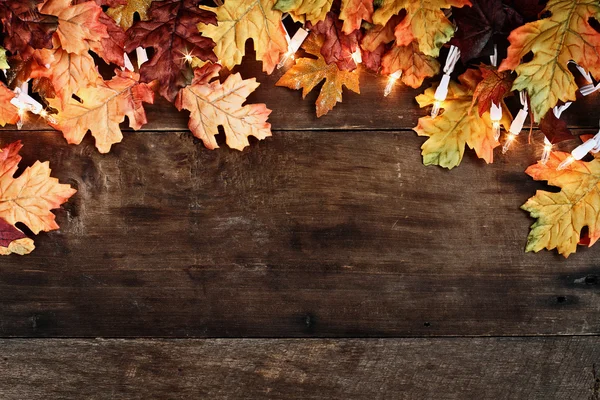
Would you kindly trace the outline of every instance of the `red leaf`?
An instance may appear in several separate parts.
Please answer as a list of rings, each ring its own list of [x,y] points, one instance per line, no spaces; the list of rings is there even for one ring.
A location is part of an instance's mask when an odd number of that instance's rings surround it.
[[[559,143],[559,142],[572,139],[575,137],[568,128],[567,124],[564,120],[557,118],[552,110],[551,111],[546,113],[546,114],[539,123],[539,127],[549,141],[553,144]]]
[[[349,35],[342,33],[342,21],[338,19],[337,15],[333,12],[329,12],[324,20],[319,22],[315,25],[307,23],[308,29],[313,30],[318,33],[323,35],[325,39],[321,52],[327,64],[336,63],[339,69],[351,71],[356,69],[357,65],[352,58],[352,53],[358,49],[361,36],[360,30],[356,30]]]

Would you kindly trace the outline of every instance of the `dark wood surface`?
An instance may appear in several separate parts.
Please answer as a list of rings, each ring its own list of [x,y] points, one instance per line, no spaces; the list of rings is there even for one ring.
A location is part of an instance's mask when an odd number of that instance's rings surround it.
[[[3,130],[2,145],[20,138],[24,143],[24,166],[38,159],[50,161],[54,176],[78,189],[78,194],[56,214],[61,230],[36,236],[37,251],[26,257],[9,256],[0,261],[0,399],[233,398],[595,399],[592,365],[599,362],[600,248],[580,249],[567,260],[553,252],[523,253],[531,218],[518,207],[543,186],[522,172],[541,155],[540,134],[534,132],[535,145],[528,145],[526,132],[511,152],[488,166],[468,151],[461,167],[451,171],[421,165],[420,147],[424,140],[410,130],[427,110],[419,110],[413,98],[419,92],[398,86],[390,98],[381,96],[386,79],[363,73],[360,96],[344,92],[344,102],[319,121],[314,115],[314,93],[302,102],[300,92],[274,87],[277,76],[265,77],[252,62],[241,73],[246,77],[256,75],[263,84],[251,99],[271,107],[274,136],[240,153],[226,148],[210,152],[185,129],[185,116],[161,101],[149,109],[150,124],[140,132],[129,132],[109,155],[98,155],[89,136],[81,146],[68,146],[60,134],[30,122],[22,132]],[[599,98],[594,95],[564,113],[576,133],[596,133]],[[379,340],[350,340],[370,337],[387,338]],[[98,337],[128,340],[90,340]]]

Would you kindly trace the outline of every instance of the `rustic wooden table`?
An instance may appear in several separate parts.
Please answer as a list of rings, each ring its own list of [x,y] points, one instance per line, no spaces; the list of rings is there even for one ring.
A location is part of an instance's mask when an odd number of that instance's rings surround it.
[[[487,166],[468,151],[462,166],[452,171],[422,166],[419,147],[424,140],[410,130],[422,114],[413,99],[418,92],[398,85],[387,100],[382,95],[386,80],[363,71],[360,95],[344,92],[344,102],[318,121],[314,115],[315,92],[302,102],[300,93],[273,86],[279,75],[267,76],[249,59],[241,70],[243,77],[257,76],[262,85],[249,100],[266,103],[272,110],[273,137],[240,153],[227,148],[209,152],[186,130],[186,116],[162,101],[149,108],[150,123],[143,132],[129,132],[109,155],[98,155],[89,136],[81,146],[68,146],[60,134],[52,131],[2,132],[2,143],[22,139],[26,164],[40,158],[50,161],[57,178],[78,188],[78,194],[56,215],[62,230],[36,237],[37,250],[28,257],[9,257],[0,259],[0,399],[216,399],[221,398],[364,399],[600,399],[600,384],[593,367],[600,359],[599,247],[582,249],[566,260],[553,252],[523,253],[531,218],[518,207],[543,186],[522,172],[539,157],[540,146],[527,145],[525,134],[511,152]],[[579,133],[596,133],[600,97],[584,100],[564,116]]]

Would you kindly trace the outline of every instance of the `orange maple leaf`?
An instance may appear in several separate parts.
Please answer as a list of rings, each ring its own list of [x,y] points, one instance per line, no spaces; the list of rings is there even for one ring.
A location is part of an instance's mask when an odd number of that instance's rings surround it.
[[[13,226],[19,222],[25,224],[35,235],[42,231],[51,231],[59,228],[54,215],[50,210],[58,208],[77,192],[67,184],[60,184],[57,179],[50,177],[49,163],[36,161],[31,167],[26,168],[18,178],[14,178],[21,158],[18,154],[22,146],[20,142],[16,142],[9,145],[0,151],[0,216],[1,226],[5,241],[0,243],[0,254],[4,255],[12,253],[25,254],[33,250],[33,242],[22,235],[17,235],[20,231]],[[9,230],[6,224],[11,225],[14,229]]]
[[[10,101],[15,97],[15,93],[7,87],[4,84],[0,83],[0,125],[4,126],[7,124],[15,124],[19,119],[18,110]]]
[[[248,95],[254,91],[259,85],[255,78],[243,80],[239,73],[231,75],[221,84],[218,80],[212,80],[218,76],[221,66],[217,64],[205,64],[204,66],[195,70],[195,74],[192,84],[180,90],[177,97],[175,105],[180,110],[185,109],[190,111],[189,128],[196,137],[202,140],[207,148],[212,149],[218,148],[215,137],[218,133],[218,127],[222,126],[225,132],[227,145],[232,148],[240,150],[249,145],[248,137],[253,136],[261,140],[271,135],[271,125],[267,121],[271,110],[267,109],[265,104],[257,104],[243,105]]]
[[[343,33],[349,34],[361,27],[362,20],[372,23],[372,15],[374,11],[374,7],[373,0],[342,0],[341,10],[339,18],[344,21],[342,29]]]
[[[59,99],[48,99],[50,106],[57,109],[58,113],[55,117],[56,123],[50,124],[55,128],[62,131],[69,144],[79,144],[89,129],[96,140],[96,146],[101,153],[108,153],[112,145],[121,141],[123,137],[119,124],[128,117],[130,127],[136,130],[140,129],[147,121],[142,102],[153,103],[154,99],[154,93],[148,85],[139,83],[139,74],[127,71],[116,70],[117,74],[112,80],[100,83],[95,87],[88,87],[78,90],[77,95],[81,102],[71,98],[63,108]]]

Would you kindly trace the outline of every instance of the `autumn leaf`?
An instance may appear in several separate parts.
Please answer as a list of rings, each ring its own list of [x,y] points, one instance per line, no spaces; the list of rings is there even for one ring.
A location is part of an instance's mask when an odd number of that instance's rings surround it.
[[[86,87],[81,89],[76,93],[81,102],[71,98],[66,106],[62,107],[60,99],[49,99],[50,106],[58,110],[58,114],[55,116],[56,122],[51,124],[55,129],[62,131],[69,144],[79,144],[89,129],[96,140],[96,146],[101,153],[108,153],[112,145],[121,141],[123,137],[119,124],[123,122],[127,115],[131,129],[139,130],[147,121],[142,102],[153,103],[154,97],[153,91],[148,85],[139,83],[139,75],[128,71],[117,70],[116,75],[112,80],[100,83],[95,87]]]
[[[372,51],[361,50],[362,58],[362,65],[373,72],[378,73],[381,67],[382,58],[386,50],[386,45],[382,44]]]
[[[15,97],[15,93],[7,87],[4,84],[0,83],[0,126],[4,127],[7,124],[15,124],[19,119],[18,110],[10,101]],[[0,157],[1,160],[1,154]]]
[[[243,80],[239,73],[230,75],[222,84],[217,80],[212,80],[217,77],[221,66],[214,64],[208,64],[195,70],[195,76],[192,84],[180,90],[175,105],[180,110],[185,109],[190,111],[189,128],[196,137],[202,140],[207,148],[212,149],[219,148],[215,137],[219,132],[217,127],[222,126],[225,133],[227,146],[242,151],[249,144],[248,137],[253,136],[261,140],[271,135],[271,125],[267,121],[268,117],[271,112],[264,104],[257,104],[243,105],[246,99],[259,85],[255,78]]]
[[[295,20],[305,20],[312,23],[313,25],[325,19],[326,15],[330,10],[332,6],[333,0],[277,0],[272,9],[278,10],[284,13],[289,13],[293,15]]]
[[[101,8],[94,1],[89,1],[78,4],[71,4],[72,0],[48,0],[42,5],[40,12],[56,16],[58,19],[58,27],[56,34],[60,41],[61,47],[66,51],[70,53],[82,54],[92,49],[93,43],[109,37],[106,26],[99,22],[100,15],[103,13]]]
[[[564,170],[558,171],[557,166],[569,156],[568,152],[553,152],[546,164],[539,162],[529,167],[525,172],[536,180],[548,181],[549,185],[561,188],[560,192],[539,191],[521,207],[538,220],[532,225],[525,250],[537,252],[544,248],[551,250],[556,248],[560,254],[566,257],[575,252],[578,244],[581,239],[581,232],[584,227],[588,227],[589,246],[593,245],[600,236],[600,160],[596,159],[590,162],[576,161]]]
[[[385,25],[375,25],[368,29],[361,40],[361,46],[364,50],[373,51],[382,44],[387,44],[395,40],[395,35],[394,33],[396,25],[401,21],[401,17],[397,16],[393,16]]]
[[[307,58],[300,58],[295,60],[295,65],[286,72],[275,85],[287,87],[293,89],[303,89],[303,98],[315,87],[323,80],[325,80],[316,102],[316,107],[317,117],[327,114],[337,103],[342,101],[342,88],[345,86],[356,93],[360,93],[359,84],[359,76],[358,71],[343,71],[338,68],[336,64],[327,64],[321,55],[320,50],[324,42],[324,37],[313,32],[309,36],[303,44],[304,51],[317,57],[317,59]]]
[[[131,28],[134,22],[134,16],[137,12],[141,21],[148,21],[148,10],[153,0],[127,0],[126,5],[118,5],[107,10],[106,14],[112,18],[119,26],[125,30]]]
[[[398,71],[402,71],[401,81],[410,87],[417,88],[421,86],[425,78],[434,76],[439,72],[440,66],[438,61],[434,58],[421,53],[416,42],[413,42],[406,46],[393,46],[382,58],[382,74],[389,75]]]
[[[381,25],[385,25],[392,16],[399,13],[402,9],[406,10],[406,17],[397,26],[395,32],[397,45],[402,46],[408,45],[415,39],[419,45],[420,51],[429,56],[438,57],[441,46],[450,40],[454,34],[455,28],[445,15],[443,10],[452,7],[463,7],[471,4],[469,0],[433,0],[423,1],[401,0],[383,0],[381,6],[373,13],[373,23]]]
[[[493,54],[493,44],[499,42],[500,38],[504,38],[514,29],[523,24],[523,19],[520,14],[511,7],[504,4],[502,0],[471,0],[473,6],[453,9],[453,17],[458,29],[452,41],[461,51],[461,59],[465,62],[485,55],[489,56]]]
[[[38,11],[37,6],[43,0],[31,0],[27,1],[19,0],[4,0],[0,2],[0,20],[2,23],[3,30],[6,35],[4,41],[5,47],[13,53],[19,53],[22,59],[26,60],[30,58],[35,49],[52,48],[52,37],[58,26],[58,19],[54,16],[42,14]]]
[[[342,3],[339,18],[344,21],[342,30],[345,34],[349,34],[361,27],[362,21],[372,22],[373,6],[373,0],[342,0]]]
[[[0,69],[5,70],[10,69],[10,64],[9,66],[6,53],[6,49],[0,47]]]
[[[558,143],[562,141],[574,139],[574,136],[568,128],[566,121],[561,119],[557,118],[553,111],[549,111],[542,119],[539,124],[539,128],[548,140],[553,144]]]
[[[281,21],[282,13],[274,8],[275,0],[227,0],[225,4],[216,8],[201,6],[203,10],[213,10],[217,13],[218,26],[212,26],[205,23],[199,23],[198,28],[204,35],[213,39],[216,44],[214,51],[223,66],[230,69],[239,64],[245,54],[245,44],[248,39],[252,39],[256,53],[256,59],[263,62],[263,71],[269,74],[273,71],[280,58],[287,50],[286,34]]]
[[[174,101],[180,88],[184,87],[191,81],[193,74],[190,65],[186,62],[185,55],[189,55],[205,61],[209,60],[214,62],[218,61],[212,50],[214,43],[210,38],[204,37],[198,32],[197,24],[201,22],[207,24],[217,24],[215,14],[198,8],[199,0],[167,0],[165,1],[154,1],[148,11],[148,21],[140,21],[127,31],[129,38],[126,44],[126,51],[130,52],[138,47],[153,48],[154,54],[147,63],[143,64],[140,70],[141,80],[145,82],[158,81],[160,94],[170,101]]]
[[[46,65],[50,68],[43,67],[34,69],[30,76],[33,78],[38,78],[45,77],[50,79],[63,109],[70,102],[72,95],[76,93],[81,89],[97,85],[102,79],[91,55],[87,51],[82,54],[68,53],[60,47],[52,50],[39,50],[36,57],[41,65]]]
[[[77,192],[68,185],[59,183],[57,179],[50,177],[49,162],[42,163],[38,161],[33,165],[25,169],[18,178],[14,178],[21,158],[18,154],[22,146],[20,142],[14,142],[0,151],[0,254],[4,255],[12,253],[25,254],[34,250],[33,242],[14,227],[16,223],[24,223],[35,235],[42,231],[51,231],[59,228],[54,215],[50,210],[58,208]]]
[[[476,85],[482,79],[479,70],[469,69],[459,77],[460,84],[450,81],[448,95],[443,104],[444,113],[434,118],[427,116],[419,119],[418,126],[414,128],[418,135],[430,137],[421,147],[424,165],[437,165],[450,169],[459,165],[463,157],[465,145],[475,150],[478,157],[483,159],[488,163],[493,162],[493,149],[500,144],[495,140],[490,118],[489,111],[480,116],[477,112],[470,112],[473,95]],[[416,99],[421,108],[432,105],[434,101],[435,86],[426,90],[424,94],[419,95]],[[503,104],[504,110],[502,124],[507,130],[510,125],[509,112]]]
[[[327,64],[335,63],[340,70],[353,71],[357,66],[351,55],[359,48],[359,44],[361,37],[361,32],[357,30],[348,35],[342,32],[342,23],[337,17],[335,13],[329,12],[324,20],[315,25],[307,24],[308,29],[324,37],[324,41],[320,49],[320,53]]]
[[[474,92],[472,106],[478,103],[478,112],[480,116],[490,110],[492,103],[497,105],[501,103],[506,95],[510,93],[513,82],[512,73],[508,71],[499,72],[496,67],[482,64],[479,67],[483,78],[478,84]]]
[[[518,76],[513,84],[513,90],[527,90],[535,121],[539,122],[549,110],[555,106],[559,100],[565,102],[575,100],[578,87],[573,76],[566,66],[571,59],[596,76],[600,76],[600,35],[590,24],[589,20],[593,18],[600,19],[600,2],[584,0],[550,0],[545,10],[550,16],[541,20],[529,23],[513,31],[509,37],[510,45],[507,57],[500,66],[500,70],[515,70]],[[532,51],[533,57],[530,61],[522,62],[522,58]]]

